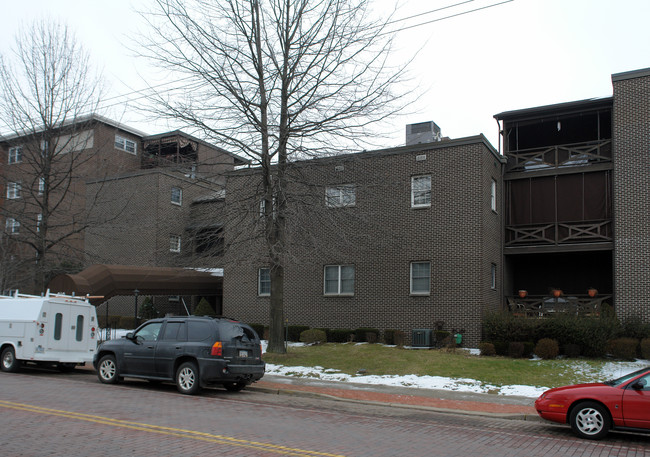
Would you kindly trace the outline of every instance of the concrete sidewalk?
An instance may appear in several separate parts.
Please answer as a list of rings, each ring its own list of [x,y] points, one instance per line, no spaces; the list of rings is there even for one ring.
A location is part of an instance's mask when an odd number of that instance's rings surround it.
[[[320,396],[337,400],[387,405],[418,409],[425,409],[444,412],[479,415],[509,419],[528,420],[541,420],[534,409],[534,399],[528,397],[510,396],[415,388],[362,384],[346,382],[326,381],[305,378],[265,375],[263,379],[246,388],[248,389],[280,394]]]

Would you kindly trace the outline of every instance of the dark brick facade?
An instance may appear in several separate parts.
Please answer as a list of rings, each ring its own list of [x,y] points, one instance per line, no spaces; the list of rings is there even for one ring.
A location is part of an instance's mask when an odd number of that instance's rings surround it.
[[[501,215],[491,209],[491,181],[500,182],[502,166],[500,157],[483,136],[478,136],[334,158],[314,160],[298,164],[293,171],[294,180],[289,192],[289,248],[285,273],[285,317],[290,324],[330,328],[372,327],[403,330],[410,340],[411,329],[434,327],[441,320],[445,330],[464,331],[466,344],[476,345],[480,338],[480,324],[483,311],[498,308],[501,302],[500,259]],[[249,322],[268,323],[268,298],[257,296],[257,270],[265,265],[261,244],[251,241],[231,250],[224,274],[224,312]],[[250,221],[260,216],[256,209],[259,176],[251,170],[232,173],[227,180],[226,207],[236,205],[249,211],[248,224],[237,223],[238,227],[226,226],[226,243],[231,244],[241,228],[254,232],[256,225]],[[324,269],[325,265],[354,265],[354,292],[352,296],[328,296],[324,294]],[[430,293],[424,296],[410,294],[410,262],[431,262]],[[330,208],[325,206],[325,187],[352,183],[356,189],[355,206]],[[431,175],[431,206],[411,208],[411,177]],[[496,267],[496,288],[492,288],[492,264]]]
[[[616,299],[616,308],[618,317],[641,316],[646,322],[650,322],[650,228],[650,69],[641,70],[612,75],[614,107],[613,129],[614,149],[614,182],[613,187],[615,223],[614,279]]]

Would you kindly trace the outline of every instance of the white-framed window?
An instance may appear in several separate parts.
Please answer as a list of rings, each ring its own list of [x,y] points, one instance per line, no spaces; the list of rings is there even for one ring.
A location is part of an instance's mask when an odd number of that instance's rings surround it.
[[[490,199],[491,197],[491,207],[492,211],[497,212],[497,184],[496,180],[492,179],[491,182]]]
[[[492,263],[491,266],[491,289],[496,290],[497,276],[497,268],[496,264]]]
[[[17,199],[21,198],[21,187],[22,189],[21,183],[17,182],[9,182],[7,185],[7,199]]]
[[[260,268],[258,271],[258,296],[270,296],[271,292],[270,268]]]
[[[13,218],[7,218],[6,223],[6,232],[13,235],[19,233],[20,225],[19,221]]]
[[[22,146],[15,146],[17,147],[13,147],[9,148],[8,153],[8,164],[21,163],[22,161]]]
[[[115,148],[128,152],[132,154],[136,154],[137,150],[137,146],[135,142],[119,135],[115,135]]]
[[[39,232],[40,232],[41,227],[42,223],[43,217],[42,213],[37,215],[36,231]]]
[[[415,176],[411,178],[411,205],[413,208],[426,207],[431,207],[431,175],[426,175],[424,176]]]
[[[356,203],[356,187],[352,184],[347,184],[338,186],[326,187],[325,192],[325,203],[327,207],[337,207],[354,206]]]
[[[431,263],[427,261],[425,262],[412,262],[410,266],[410,293],[413,295],[430,295],[430,289]]]
[[[182,189],[178,187],[173,186],[171,189],[171,203],[174,204],[178,205],[182,205]]]
[[[171,235],[170,238],[170,252],[180,253],[181,251],[181,236],[177,235]]]
[[[355,269],[354,265],[328,265],[324,267],[324,295],[345,295],[350,296],[354,295],[354,283]]]
[[[41,177],[38,180],[38,195],[43,195],[45,191],[45,179]]]

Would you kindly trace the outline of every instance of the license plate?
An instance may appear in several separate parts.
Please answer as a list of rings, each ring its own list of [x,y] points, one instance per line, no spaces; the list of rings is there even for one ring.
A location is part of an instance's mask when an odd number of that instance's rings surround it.
[[[246,350],[239,350],[239,357],[248,357],[248,351]]]

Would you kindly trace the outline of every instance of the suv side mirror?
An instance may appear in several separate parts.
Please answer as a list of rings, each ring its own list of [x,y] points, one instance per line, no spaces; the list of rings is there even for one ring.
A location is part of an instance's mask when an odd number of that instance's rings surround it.
[[[126,334],[125,338],[129,340],[134,340],[134,333],[132,332],[130,332]]]

